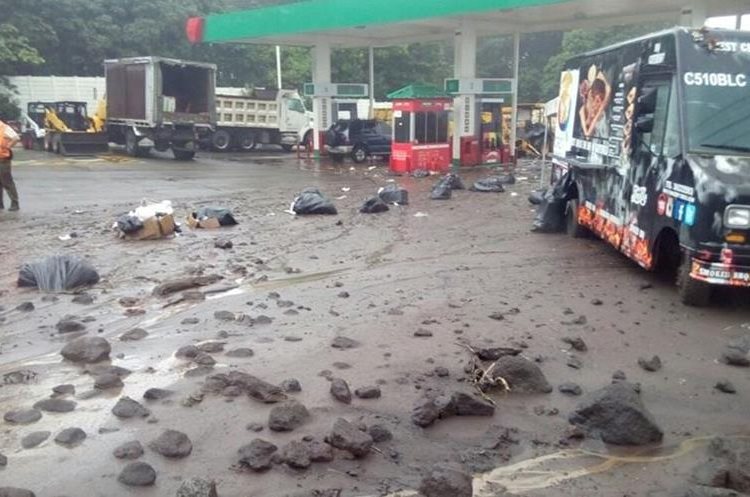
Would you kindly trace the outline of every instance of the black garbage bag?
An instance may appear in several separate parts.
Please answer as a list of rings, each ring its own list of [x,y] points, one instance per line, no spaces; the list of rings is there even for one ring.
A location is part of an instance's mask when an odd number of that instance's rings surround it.
[[[452,190],[464,190],[465,188],[464,184],[461,178],[457,174],[451,173],[447,173],[441,181],[445,181]]]
[[[536,190],[531,192],[528,197],[528,201],[533,205],[538,205],[542,203],[544,195],[546,191],[546,189],[542,189],[540,190]]]
[[[57,255],[32,263],[24,264],[20,269],[17,283],[19,287],[36,287],[41,290],[53,292],[70,290],[95,284],[99,281],[99,274],[88,262],[81,258],[75,256]]]
[[[514,175],[511,173],[508,174],[494,177],[498,178],[498,181],[503,184],[511,185],[516,183],[516,179]]]
[[[428,177],[430,174],[428,170],[422,169],[417,169],[412,172],[412,176],[415,178],[421,178]]]
[[[477,192],[504,192],[505,190],[503,183],[502,178],[497,176],[492,176],[490,177],[484,178],[474,183],[470,189],[471,190]]]
[[[311,188],[307,188],[300,193],[294,200],[292,206],[292,211],[297,214],[304,215],[312,214],[337,215],[337,210],[333,203],[328,199],[317,189]]]
[[[125,214],[120,216],[117,220],[117,225],[118,229],[124,233],[128,234],[136,232],[142,228],[143,228],[143,223],[138,217],[129,215],[130,214]]]
[[[360,213],[379,213],[388,211],[389,209],[388,205],[379,197],[373,197],[366,200],[360,209]]]
[[[391,183],[380,189],[378,193],[378,197],[387,204],[408,205],[408,191],[395,184]]]
[[[239,224],[234,217],[232,211],[227,208],[212,206],[207,206],[205,207],[200,207],[192,216],[199,221],[207,219],[216,218],[221,226],[231,226]]]
[[[561,231],[565,224],[565,213],[566,205],[570,197],[571,188],[573,181],[569,173],[566,173],[562,178],[544,192],[541,203],[538,204],[535,218],[532,229],[537,232],[554,232]]]
[[[452,190],[448,182],[442,180],[435,184],[431,193],[431,199],[436,200],[443,200],[450,199],[452,195]]]

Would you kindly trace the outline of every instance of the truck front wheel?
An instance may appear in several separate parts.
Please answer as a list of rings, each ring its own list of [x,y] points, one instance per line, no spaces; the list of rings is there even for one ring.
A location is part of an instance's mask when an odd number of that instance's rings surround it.
[[[578,222],[578,215],[579,201],[576,199],[572,199],[567,202],[565,219],[566,225],[566,231],[568,235],[574,238],[584,238],[588,236],[589,232],[587,228]]]
[[[212,145],[215,150],[223,152],[230,149],[232,140],[229,132],[225,130],[220,129],[213,133],[212,140]]]
[[[696,307],[703,307],[709,304],[712,292],[712,288],[710,284],[694,279],[690,277],[691,267],[691,258],[688,254],[684,254],[677,273],[677,281],[678,293],[683,304]]]

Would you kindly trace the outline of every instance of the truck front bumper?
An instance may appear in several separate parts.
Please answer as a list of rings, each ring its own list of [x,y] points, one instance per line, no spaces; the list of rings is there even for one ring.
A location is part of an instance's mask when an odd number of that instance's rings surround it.
[[[712,284],[739,287],[750,287],[750,266],[745,266],[731,265],[718,262],[708,262],[692,258],[691,265],[690,277],[697,280]]]

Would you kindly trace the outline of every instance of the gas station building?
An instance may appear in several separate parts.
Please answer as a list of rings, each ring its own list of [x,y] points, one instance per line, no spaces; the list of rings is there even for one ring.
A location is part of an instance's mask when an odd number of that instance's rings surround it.
[[[306,93],[312,96],[315,119],[314,147],[317,153],[322,148],[324,132],[332,125],[334,99],[338,97],[371,97],[374,78],[373,49],[410,43],[452,39],[454,43],[454,79],[444,82],[453,99],[453,128],[452,160],[454,166],[472,164],[481,140],[479,115],[482,101],[495,102],[501,97],[512,106],[510,156],[515,156],[520,35],[524,33],[601,27],[644,22],[663,21],[685,26],[700,27],[708,17],[746,14],[748,0],[567,0],[300,0],[273,6],[211,15],[189,20],[187,26],[188,38],[195,43],[241,43],[311,47],[313,61],[312,84],[306,86]],[[513,76],[509,79],[476,79],[477,40],[481,37],[502,35],[513,36]],[[335,48],[369,48],[369,84],[337,84],[331,81],[331,51]]]

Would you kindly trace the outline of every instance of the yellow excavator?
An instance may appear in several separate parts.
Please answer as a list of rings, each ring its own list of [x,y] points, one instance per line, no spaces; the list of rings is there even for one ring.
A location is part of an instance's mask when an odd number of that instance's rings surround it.
[[[47,151],[65,155],[91,155],[108,152],[108,136],[104,127],[106,119],[106,103],[103,99],[98,102],[96,113],[91,118],[87,113],[87,104],[83,102],[64,101],[51,103],[46,106],[44,122],[45,131],[44,146]]]

